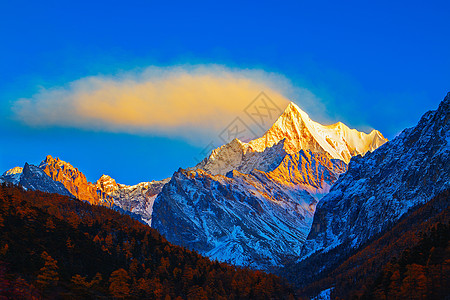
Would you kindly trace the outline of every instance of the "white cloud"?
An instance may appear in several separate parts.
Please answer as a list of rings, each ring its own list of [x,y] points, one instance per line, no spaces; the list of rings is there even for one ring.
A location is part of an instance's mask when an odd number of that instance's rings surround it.
[[[30,98],[17,100],[12,107],[15,117],[25,124],[35,127],[52,127],[56,126],[119,132],[125,132],[143,134],[151,134],[184,138],[193,142],[204,142],[204,137],[215,135],[236,117],[243,115],[243,109],[263,90],[282,110],[289,103],[288,97],[294,94],[303,101],[296,101],[301,105],[311,106],[317,99],[308,90],[295,88],[284,76],[259,70],[229,68],[216,65],[197,65],[195,66],[161,67],[150,67],[140,71],[125,72],[114,76],[95,76],[83,78],[72,82],[63,87],[43,89]]]

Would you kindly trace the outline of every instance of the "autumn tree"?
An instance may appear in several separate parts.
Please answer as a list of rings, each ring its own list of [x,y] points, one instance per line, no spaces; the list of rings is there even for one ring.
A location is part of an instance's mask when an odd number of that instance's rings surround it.
[[[130,289],[129,284],[130,277],[125,269],[121,268],[111,273],[109,281],[110,283],[109,290],[112,296],[116,298],[123,298],[127,297],[130,293]]]
[[[48,253],[44,251],[41,256],[44,261],[44,265],[45,266],[40,269],[40,273],[37,277],[37,283],[42,289],[46,289],[48,287],[52,286],[56,286],[59,280],[57,261],[51,257]]]

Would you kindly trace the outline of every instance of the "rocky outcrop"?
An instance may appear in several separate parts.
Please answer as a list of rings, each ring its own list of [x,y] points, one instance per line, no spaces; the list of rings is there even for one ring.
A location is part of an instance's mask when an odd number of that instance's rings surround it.
[[[161,192],[162,188],[170,179],[170,178],[159,181],[143,182],[133,186],[118,184],[109,175],[104,175],[97,181],[96,186],[109,196],[117,207],[137,215],[145,222],[149,225],[151,225],[153,206],[154,201],[157,195]]]
[[[53,158],[49,154],[43,162],[38,167],[54,180],[63,184],[70,193],[75,197],[81,200],[87,201],[92,204],[97,205],[101,205],[111,207],[113,203],[107,193],[98,187],[98,186],[88,182],[84,174],[70,164],[61,160],[58,158]]]
[[[62,195],[69,196],[73,195],[66,189],[62,183],[53,180],[41,169],[35,166],[26,163],[21,174],[19,184],[24,188],[28,190],[37,190],[50,193],[56,193]]]

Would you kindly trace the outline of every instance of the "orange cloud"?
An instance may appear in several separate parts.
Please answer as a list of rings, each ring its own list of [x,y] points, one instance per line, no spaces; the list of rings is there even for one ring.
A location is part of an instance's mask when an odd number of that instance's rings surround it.
[[[13,112],[18,119],[29,126],[61,126],[117,132],[145,133],[183,137],[192,141],[198,140],[200,136],[210,133],[215,134],[235,118],[242,115],[245,108],[262,90],[283,110],[289,102],[283,92],[291,88],[289,81],[280,75],[257,70],[240,70],[211,65],[203,66],[163,68],[152,67],[140,72],[130,72],[114,76],[102,76],[86,77],[70,83],[67,87],[44,89],[29,99],[20,99],[14,103]]]

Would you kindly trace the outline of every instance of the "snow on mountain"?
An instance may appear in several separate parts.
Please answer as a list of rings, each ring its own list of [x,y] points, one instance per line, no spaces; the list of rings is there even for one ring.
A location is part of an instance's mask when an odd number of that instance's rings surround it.
[[[214,175],[220,174],[223,175],[233,170],[237,170],[246,174],[250,173],[253,169],[257,169],[263,171],[273,170],[281,161],[286,154],[284,147],[284,140],[282,140],[265,151],[259,152],[253,151],[250,145],[242,142],[237,138],[230,142],[214,150],[213,150],[211,154],[192,169],[202,169]]]
[[[359,156],[353,158],[350,162],[348,172],[339,178],[329,193],[319,202],[314,219],[314,223],[303,253],[306,265],[311,254],[322,255],[324,266],[331,263],[341,254],[361,245],[396,221],[410,209],[426,202],[442,191],[450,187],[450,92],[440,104],[437,110],[428,112],[422,117],[417,126],[405,130],[398,136],[375,151],[367,154],[363,157]],[[333,255],[326,256],[327,252],[335,248]]]
[[[341,122],[332,125],[324,126],[314,121],[294,103],[290,103],[286,109],[269,130],[260,138],[245,143],[236,139],[212,151],[210,155],[193,168],[205,170],[214,175],[220,174],[224,175],[231,170],[238,170],[243,173],[248,173],[255,169],[266,171],[277,166],[286,152],[290,154],[298,153],[302,149],[317,153],[328,154],[330,158],[339,159],[347,163],[352,156],[373,151],[387,141],[379,131],[375,130],[368,134],[351,129]]]
[[[194,170],[180,170],[173,175],[169,183],[165,185],[155,201],[152,226],[160,231],[171,242],[188,247],[212,258],[238,265],[242,265],[257,268],[267,268],[278,265],[288,258],[300,254],[301,248],[310,228],[316,204],[322,193],[327,191],[329,187],[337,178],[337,173],[345,171],[345,163],[338,161],[332,161],[324,154],[301,151],[294,155],[286,154],[278,167],[268,172],[254,170],[247,174],[234,170],[225,175],[213,175],[200,169]]]
[[[104,175],[97,181],[96,186],[109,196],[117,207],[140,216],[141,219],[149,225],[151,225],[153,206],[154,200],[163,187],[170,179],[169,178],[159,181],[143,182],[132,186],[121,184],[117,184],[114,179],[107,175]]]
[[[376,149],[387,141],[379,131],[375,130],[368,134],[351,129],[341,122],[331,125],[325,126],[311,120],[308,115],[304,112],[295,104],[291,102],[287,108],[270,129],[262,137],[248,143],[249,147],[254,150],[260,152],[286,138],[285,148],[288,153],[292,154],[298,152],[302,149],[320,153],[328,153],[332,158],[344,160],[347,164],[351,157],[359,154],[363,155]]]
[[[263,137],[245,144],[237,139],[215,150],[194,168],[177,171],[155,200],[152,226],[165,235],[168,240],[176,244],[186,246],[212,258],[238,265],[246,265],[256,268],[269,269],[284,262],[287,258],[299,255],[306,236],[309,232],[316,205],[320,198],[327,193],[332,185],[347,168],[346,162],[352,155],[363,154],[373,150],[387,140],[377,131],[366,134],[349,128],[341,123],[328,126],[323,126],[313,121],[292,102],[285,111]]]
[[[4,172],[2,176],[0,176],[0,180],[3,182],[4,181],[9,182],[16,185],[17,184],[19,183],[21,174],[22,174],[23,170],[23,168],[19,167],[15,167],[11,169],[5,172]]]

